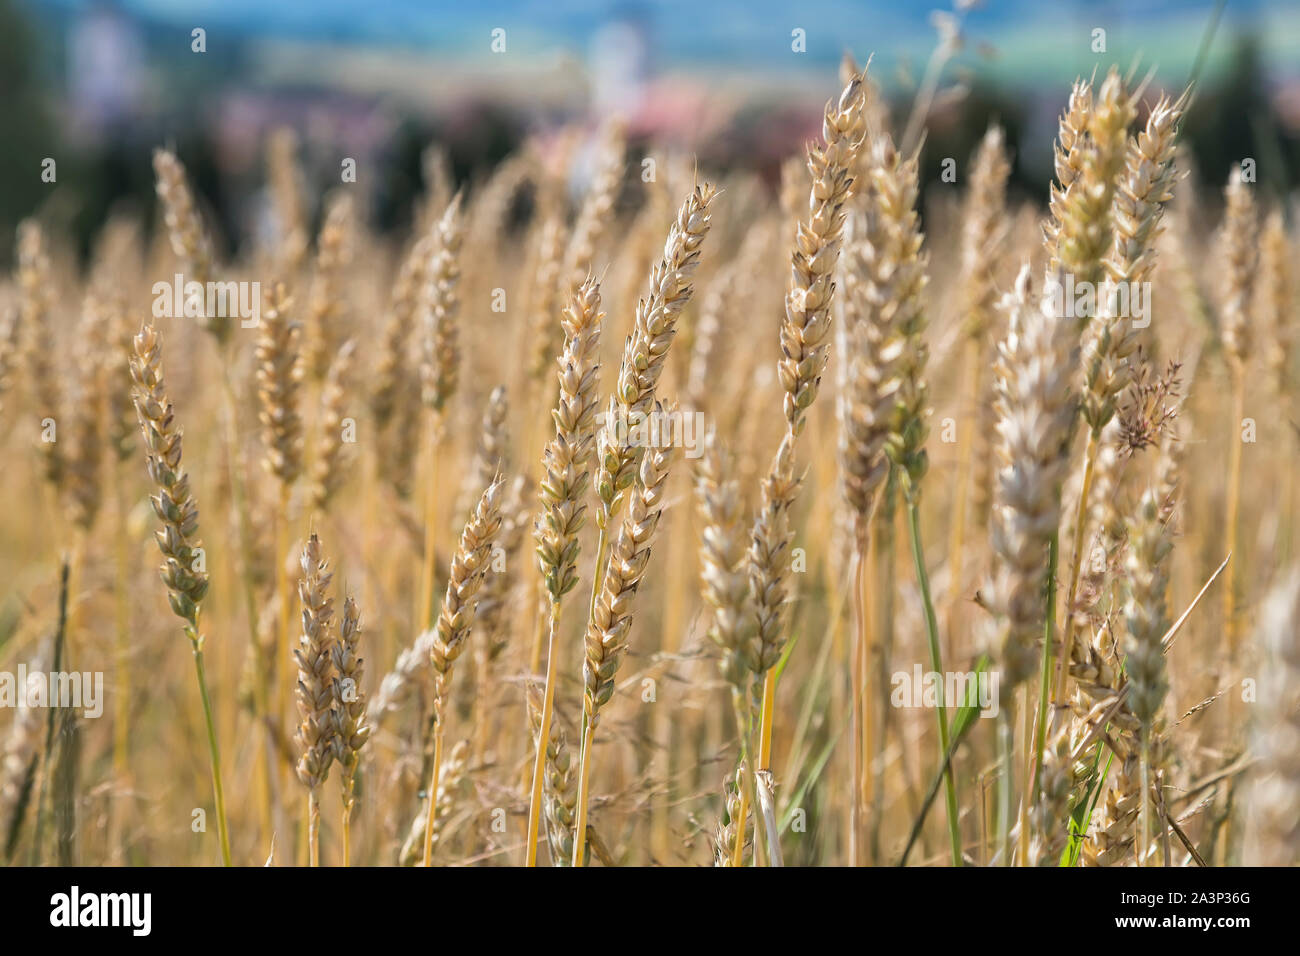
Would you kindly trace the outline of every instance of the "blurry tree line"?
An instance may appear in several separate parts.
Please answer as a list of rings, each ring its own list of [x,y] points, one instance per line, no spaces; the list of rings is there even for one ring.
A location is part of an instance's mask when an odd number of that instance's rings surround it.
[[[83,253],[112,209],[124,206],[154,213],[151,149],[165,143],[181,156],[228,249],[244,242],[245,205],[261,184],[260,166],[239,177],[221,175],[213,112],[218,92],[241,74],[241,50],[237,44],[199,58],[185,56],[171,36],[166,44],[150,43],[151,68],[165,75],[166,103],[150,118],[88,144],[69,141],[63,120],[62,77],[67,75],[66,51],[57,48],[51,25],[31,23],[10,0],[0,0],[0,123],[5,132],[5,147],[0,150],[0,262],[12,262],[14,229],[20,218],[36,212],[74,235]],[[1183,131],[1203,183],[1221,186],[1230,165],[1247,155],[1257,159],[1261,184],[1280,196],[1293,189],[1300,166],[1300,140],[1271,110],[1257,43],[1249,36],[1218,40],[1234,44],[1228,68],[1199,90]],[[372,226],[381,231],[404,229],[422,185],[422,152],[430,141],[444,144],[457,181],[474,181],[518,146],[536,119],[520,109],[479,102],[441,119],[407,117],[398,122],[379,155],[365,168]],[[1034,131],[1033,143],[1026,140],[1031,104],[1013,90],[976,85],[960,104],[935,117],[927,136],[922,173],[923,190],[940,181],[942,159],[954,156],[963,168],[990,122],[1001,123],[1013,152],[1012,191],[1045,203],[1051,144]],[[772,117],[755,105],[734,117],[732,129],[699,157],[702,167],[750,166],[775,185],[782,157],[770,147]],[[338,183],[337,157],[308,168],[314,195]],[[41,162],[46,156],[58,159],[58,183],[41,183]],[[911,103],[895,103],[895,115],[905,117]],[[172,55],[153,56],[158,46],[171,46]],[[1034,150],[1038,163],[1026,163],[1025,149]],[[1060,106],[1069,90],[1059,90]]]

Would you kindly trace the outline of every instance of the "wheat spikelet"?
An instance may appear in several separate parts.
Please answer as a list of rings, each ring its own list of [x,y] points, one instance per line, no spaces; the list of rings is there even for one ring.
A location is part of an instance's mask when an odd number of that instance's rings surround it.
[[[926,263],[915,205],[917,192],[917,157],[901,158],[887,134],[875,140],[868,214],[860,251],[865,288],[864,329],[869,353],[875,356],[874,400],[887,430],[883,450],[899,470],[908,500],[919,494],[919,484],[929,464],[924,444],[928,431],[926,423],[928,389],[923,375],[929,352],[923,337],[926,323],[921,298],[926,282]]]
[[[502,507],[502,526],[499,538],[499,546],[504,556],[504,568],[487,576],[482,587],[477,614],[485,640],[484,666],[491,666],[505,650],[511,636],[508,625],[514,586],[519,579],[514,560],[522,546],[526,532],[531,529],[533,516],[528,501],[531,496],[532,485],[527,476],[515,476]]]
[[[66,458],[69,507],[74,525],[84,533],[92,529],[103,499],[102,467],[108,409],[107,367],[113,356],[107,340],[111,321],[108,308],[100,306],[95,293],[91,293],[83,306],[81,341],[82,347],[76,358],[79,372],[71,404],[73,409],[71,452]]]
[[[501,527],[500,511],[504,482],[498,477],[485,490],[463,531],[458,548],[452,562],[445,596],[438,618],[430,653],[434,676],[433,701],[433,718],[436,723],[444,720],[443,710],[454,664],[463,651],[474,620],[478,602],[478,592],[489,566],[494,541]]]
[[[1243,181],[1239,169],[1230,174],[1225,193],[1226,208],[1219,238],[1219,261],[1222,265],[1221,314],[1221,331],[1224,350],[1230,360],[1239,368],[1245,367],[1251,348],[1250,306],[1258,267],[1257,212],[1251,186]]]
[[[131,371],[135,385],[134,400],[147,454],[147,471],[156,490],[150,499],[154,511],[164,527],[154,534],[165,561],[159,572],[169,591],[169,599],[173,612],[188,623],[190,640],[201,647],[198,625],[199,605],[208,591],[209,579],[199,560],[198,509],[190,490],[189,478],[182,466],[182,432],[175,421],[173,408],[167,396],[161,365],[161,338],[151,326],[144,325],[135,337]]]
[[[1172,197],[1175,180],[1175,145],[1185,99],[1173,102],[1163,97],[1151,110],[1144,130],[1130,143],[1125,171],[1117,188],[1112,209],[1114,233],[1113,244],[1104,264],[1109,280],[1098,292],[1099,315],[1097,321],[1090,323],[1086,337],[1084,363],[1083,417],[1095,434],[1099,434],[1114,414],[1116,400],[1132,379],[1130,357],[1137,348],[1139,330],[1131,317],[1117,313],[1115,285],[1145,283],[1153,269],[1163,207]]]
[[[215,264],[210,241],[186,179],[185,169],[177,157],[167,150],[157,149],[152,156],[156,182],[156,191],[164,207],[164,220],[172,249],[178,260],[186,279],[205,284],[213,279]],[[210,333],[223,348],[228,343],[233,324],[229,315],[209,315],[205,313],[200,320],[204,329]]]
[[[634,598],[649,562],[650,550],[661,516],[672,453],[670,446],[645,449],[626,513],[613,544],[598,598],[586,632],[583,674],[584,690],[584,715],[589,731],[597,726],[601,710],[614,694],[616,675],[628,648],[628,638],[632,623]],[[656,405],[656,414],[670,413],[660,405]]]
[[[1090,81],[1075,79],[1066,109],[1058,120],[1058,136],[1054,148],[1054,165],[1056,180],[1050,188],[1049,205],[1051,215],[1044,226],[1044,245],[1047,256],[1049,274],[1061,269],[1060,238],[1071,190],[1081,171],[1086,150],[1086,127],[1093,108],[1094,92]]]
[[[1282,211],[1275,208],[1267,217],[1260,240],[1259,261],[1259,281],[1256,291],[1261,329],[1265,334],[1268,349],[1266,359],[1275,390],[1281,395],[1286,395],[1290,381],[1291,355],[1295,337],[1293,329],[1295,283],[1288,266],[1293,257],[1287,238]]]
[[[1047,547],[1060,519],[1061,488],[1068,463],[1068,440],[1075,409],[1070,393],[1075,338],[1069,323],[1052,315],[1045,302],[1034,298],[1027,266],[1021,270],[1014,291],[1005,295],[999,307],[1008,315],[1008,333],[1000,345],[996,366],[997,470],[990,543],[998,561],[988,600],[997,620],[997,659],[1002,667],[1001,695],[1009,703],[1013,689],[1034,673],[1043,626],[1043,572]]]
[[[276,249],[277,267],[282,275],[294,278],[301,267],[306,254],[309,239],[302,194],[302,173],[299,165],[297,137],[291,128],[282,127],[272,131],[268,139],[266,161],[271,197],[278,233],[278,245]]]
[[[1051,205],[1054,221],[1048,228],[1049,274],[1073,275],[1076,285],[1085,281],[1096,287],[1105,275],[1103,262],[1114,242],[1111,209],[1118,179],[1126,161],[1127,131],[1136,111],[1117,69],[1111,69],[1092,98],[1090,90],[1077,84],[1070,107],[1061,124],[1061,142],[1057,158],[1058,188],[1053,189]],[[1078,123],[1083,120],[1085,135],[1080,139]],[[1060,149],[1067,151],[1063,158]]]
[[[573,294],[561,317],[567,341],[559,362],[559,392],[554,412],[555,434],[543,453],[544,477],[540,486],[542,510],[534,529],[539,566],[552,601],[558,602],[577,582],[578,533],[586,519],[585,495],[590,479],[589,467],[594,447],[598,405],[600,329],[605,314],[600,311],[600,286],[589,277]]]
[[[420,633],[411,646],[400,652],[392,670],[382,680],[378,689],[372,697],[368,711],[372,725],[377,726],[389,715],[398,709],[413,696],[418,686],[427,679],[433,645],[436,639],[436,630],[430,629]]]
[[[566,299],[593,269],[593,260],[614,219],[612,214],[623,174],[626,145],[626,126],[621,120],[612,120],[604,130],[597,160],[597,169],[590,189],[576,218],[570,239],[564,253],[562,275],[565,286],[557,291]]]
[[[791,537],[789,513],[796,499],[800,482],[793,469],[793,436],[787,432],[761,485],[761,503],[751,528],[748,558],[751,597],[754,609],[759,647],[757,676],[763,676],[779,659],[785,643],[783,616],[788,597],[786,578],[790,557]]]
[[[333,632],[334,607],[329,588],[333,575],[322,555],[318,537],[313,533],[305,546],[301,558],[302,577],[299,582],[302,624],[300,640],[292,653],[299,669],[295,694],[300,720],[295,739],[298,749],[297,776],[313,792],[324,783],[336,753],[333,675],[333,662],[336,638]]]
[[[728,776],[724,782],[723,793],[723,812],[718,822],[712,839],[714,863],[714,867],[731,867],[736,839],[736,828],[739,824],[740,810],[740,796],[744,783],[744,771],[738,768],[734,774]],[[747,832],[745,846],[749,846],[749,836]],[[745,849],[742,847],[742,863]]]
[[[332,680],[333,703],[332,710],[332,741],[335,761],[339,763],[343,781],[344,814],[350,817],[353,807],[353,788],[361,750],[373,732],[367,718],[365,696],[361,689],[364,661],[358,655],[361,628],[358,609],[350,596],[345,601],[338,639],[331,649],[334,676]]]
[[[470,749],[468,740],[460,740],[452,747],[439,780],[431,838],[433,848],[439,846],[445,834],[447,821],[455,807],[455,799],[466,774]],[[416,866],[420,860],[428,817],[428,799],[426,796],[418,813],[414,816],[406,838],[399,853],[399,865],[405,867]]]
[[[319,423],[319,435],[316,454],[312,467],[311,504],[313,512],[325,512],[346,477],[343,467],[345,444],[343,437],[346,402],[352,393],[350,377],[355,351],[355,340],[349,340],[338,351],[330,365],[328,376],[321,394],[321,409]]]
[[[12,384],[13,369],[19,356],[20,331],[22,327],[20,320],[21,312],[17,306],[6,303],[0,311],[0,411],[4,410],[3,399]]]
[[[38,446],[44,480],[57,492],[62,491],[66,482],[67,458],[55,432],[51,441],[46,438],[46,419],[54,422],[56,431],[63,411],[64,400],[55,363],[59,353],[51,329],[51,300],[53,281],[42,228],[32,220],[23,220],[17,231],[18,280],[21,308],[21,326],[28,338],[25,357],[42,435]]]
[[[301,324],[289,317],[291,303],[282,282],[273,287],[263,316],[256,350],[259,415],[265,448],[264,468],[286,489],[294,484],[302,469],[303,426],[299,402],[302,374],[300,347]]]
[[[698,266],[701,246],[711,226],[709,207],[718,192],[708,183],[697,185],[688,199],[683,203],[665,244],[663,258],[651,269],[648,295],[638,301],[634,330],[627,340],[622,357],[615,392],[610,398],[606,425],[599,433],[597,453],[599,468],[595,484],[602,507],[596,519],[603,529],[621,506],[623,493],[633,483],[644,450],[629,443],[629,426],[636,426],[655,406],[656,387],[676,331],[677,320],[693,293],[691,280]]]
[[[344,273],[351,260],[351,233],[353,226],[353,204],[349,193],[339,193],[331,198],[318,237],[314,279],[309,302],[304,364],[311,378],[318,383],[325,379],[335,361],[334,357],[345,337],[344,327],[346,286]]]
[[[707,635],[724,653],[720,661],[721,672],[736,696],[743,695],[749,674],[758,670],[758,650],[750,603],[745,528],[738,482],[731,475],[731,463],[721,447],[715,432],[709,432],[698,468],[696,493],[701,524],[699,553],[701,594],[710,614]]]
[[[562,301],[559,288],[564,252],[564,226],[562,216],[553,210],[545,219],[539,232],[533,288],[534,292],[529,315],[528,337],[531,343],[527,371],[531,380],[542,382],[561,344],[562,330],[556,319],[555,312]]]
[[[45,668],[44,655],[39,652],[29,665],[27,686],[16,689],[22,696],[19,701],[0,763],[0,850],[7,861],[16,845],[25,811],[29,803],[37,759],[42,745],[42,708],[26,706],[29,693],[37,690],[38,683],[43,681]]]
[[[985,134],[973,160],[962,219],[963,225],[961,245],[961,313],[965,334],[982,342],[996,315],[997,296],[995,270],[1002,257],[1008,230],[1005,195],[1010,166],[1005,144],[1005,134],[1000,126],[992,125]]]
[[[459,255],[463,236],[461,198],[458,193],[448,205],[437,226],[437,249],[428,268],[419,304],[423,333],[420,371],[424,404],[440,414],[457,387],[460,361],[459,338],[457,325],[459,308],[458,287],[460,275]]]
[[[577,770],[572,758],[567,735],[559,720],[553,714],[544,754],[543,799],[547,841],[553,865],[562,867],[571,865],[572,860],[578,783]],[[543,697],[542,689],[536,684],[530,684],[528,691],[528,706],[530,722],[534,738],[541,732]]]
[[[418,301],[425,284],[425,276],[434,246],[434,236],[426,233],[416,241],[402,261],[393,285],[393,292],[379,350],[379,357],[372,373],[374,386],[370,394],[370,408],[378,428],[386,430],[397,412],[407,391],[407,355],[413,327],[416,323]]]
[[[1130,521],[1127,563],[1128,596],[1124,606],[1128,638],[1125,657],[1125,668],[1129,685],[1129,705],[1145,729],[1152,727],[1162,707],[1168,688],[1162,640],[1170,625],[1166,603],[1169,580],[1168,556],[1173,546],[1162,514],[1167,505],[1155,488],[1143,495],[1135,519]]]
[[[778,365],[778,377],[785,391],[784,408],[788,431],[796,435],[803,429],[805,413],[815,399],[828,356],[832,298],[834,291],[833,274],[838,261],[847,203],[854,190],[852,170],[866,137],[865,112],[867,101],[861,75],[853,75],[837,100],[826,104],[822,127],[825,146],[809,145],[808,166],[812,179],[807,218],[800,220],[792,258],[791,278],[785,301],[785,316],[781,328],[782,357]]]
[[[1296,699],[1300,684],[1300,634],[1296,633],[1300,616],[1300,570],[1293,568],[1275,585],[1262,606],[1255,635],[1268,663],[1261,671],[1258,693],[1259,709],[1255,722],[1252,751],[1259,761],[1249,798],[1249,820],[1245,859],[1249,866],[1292,866],[1300,862],[1300,700]]]

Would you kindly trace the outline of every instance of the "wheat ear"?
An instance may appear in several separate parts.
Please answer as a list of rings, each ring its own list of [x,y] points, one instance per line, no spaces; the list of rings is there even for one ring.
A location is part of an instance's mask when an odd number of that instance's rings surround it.
[[[644,448],[629,506],[611,550],[600,592],[585,634],[583,720],[573,866],[583,866],[586,837],[587,806],[590,781],[592,738],[603,708],[613,696],[617,672],[627,651],[635,595],[648,565],[651,547],[661,516],[672,453],[672,447]],[[656,405],[655,412],[660,415],[666,414],[661,405]]]
[[[191,644],[205,718],[220,842],[224,865],[229,866],[231,862],[218,743],[207,689],[203,653],[204,638],[199,629],[200,607],[210,585],[198,539],[198,509],[190,490],[189,479],[182,465],[182,431],[175,420],[173,407],[167,396],[161,365],[161,339],[155,330],[146,323],[135,337],[131,371],[134,387],[134,401],[145,444],[149,477],[156,490],[149,500],[163,528],[154,534],[165,561],[159,572],[168,590],[172,611],[183,620],[185,632]]]
[[[464,530],[451,565],[446,592],[437,622],[430,660],[433,670],[432,715],[434,723],[434,752],[428,793],[436,795],[445,729],[445,707],[454,664],[464,650],[476,613],[478,592],[489,567],[494,541],[501,527],[500,514],[503,480],[498,478],[486,488]],[[430,866],[435,802],[430,800],[425,837],[424,866]]]
[[[538,829],[542,811],[545,752],[549,746],[557,667],[557,637],[562,597],[577,584],[578,534],[585,522],[587,506],[584,500],[590,480],[589,467],[593,453],[598,405],[599,339],[603,314],[600,310],[600,286],[589,277],[573,294],[561,317],[567,341],[559,362],[559,391],[554,412],[555,434],[542,455],[545,474],[540,487],[542,509],[534,528],[539,568],[549,596],[549,631],[545,682],[536,742],[526,849],[526,865],[535,866]]]

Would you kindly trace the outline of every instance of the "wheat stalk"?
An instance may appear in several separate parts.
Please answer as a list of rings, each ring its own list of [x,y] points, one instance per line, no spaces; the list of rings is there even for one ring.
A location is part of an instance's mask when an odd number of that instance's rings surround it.
[[[334,609],[329,590],[333,575],[328,569],[317,535],[312,534],[304,548],[300,561],[302,572],[298,587],[302,610],[302,627],[298,645],[293,652],[298,671],[295,695],[300,719],[295,738],[298,751],[297,775],[309,792],[309,844],[310,866],[317,866],[319,859],[319,789],[325,782],[337,751],[335,736],[334,660],[337,637],[334,632]]]
[[[572,295],[561,317],[567,343],[559,361],[559,391],[554,412],[555,434],[543,453],[544,476],[540,486],[541,510],[534,528],[539,569],[549,597],[549,631],[545,685],[537,730],[526,851],[526,865],[535,866],[539,822],[542,812],[545,751],[549,747],[558,655],[557,639],[562,597],[577,584],[578,534],[585,522],[587,506],[584,500],[590,480],[589,465],[593,454],[598,406],[599,342],[603,314],[600,310],[600,286],[589,277]]]
[[[583,866],[586,838],[587,808],[590,779],[592,738],[603,708],[613,696],[617,673],[628,648],[628,638],[632,622],[633,600],[649,562],[651,546],[661,517],[672,451],[670,446],[644,449],[628,509],[612,547],[602,583],[585,635],[583,715],[582,737],[573,866]],[[661,415],[670,411],[657,404],[654,411]]]
[[[503,482],[498,476],[485,490],[474,512],[465,527],[451,565],[445,597],[438,618],[430,657],[433,674],[432,717],[434,722],[434,754],[427,793],[437,794],[445,720],[446,697],[455,662],[463,651],[473,623],[477,605],[477,594],[488,569],[494,541],[501,527],[500,511]],[[429,867],[431,859],[435,802],[430,802],[425,834],[424,865]]]
[[[156,491],[149,500],[163,528],[154,534],[165,561],[160,570],[173,612],[183,620],[185,632],[191,644],[205,717],[222,860],[229,867],[231,860],[218,744],[207,688],[203,655],[204,638],[199,629],[200,606],[210,587],[202,549],[198,542],[198,509],[190,490],[189,479],[182,465],[182,432],[175,420],[173,407],[167,396],[161,364],[161,339],[155,330],[146,323],[135,336],[131,372],[134,383],[134,400],[147,454],[147,471]]]

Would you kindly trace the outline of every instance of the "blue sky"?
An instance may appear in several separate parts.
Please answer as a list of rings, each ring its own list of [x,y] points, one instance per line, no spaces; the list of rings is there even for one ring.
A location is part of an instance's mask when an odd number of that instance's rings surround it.
[[[824,71],[846,47],[861,57],[875,51],[879,77],[887,81],[906,63],[919,71],[936,40],[929,13],[948,4],[868,0],[519,0],[373,0],[119,0],[129,10],[159,22],[237,32],[273,40],[315,41],[418,50],[450,60],[486,59],[491,29],[506,28],[511,56],[543,58],[561,53],[586,54],[601,26],[622,13],[634,13],[647,23],[657,64],[676,70]],[[973,42],[988,44],[1001,55],[990,60],[969,49],[958,62],[992,79],[1010,82],[1062,82],[1090,69],[1098,60],[1089,47],[1092,28],[1103,27],[1109,36],[1105,62],[1125,62],[1138,58],[1167,72],[1171,83],[1187,73],[1214,3],[1207,0],[990,0],[967,15],[967,31]],[[1215,55],[1227,50],[1226,40],[1238,26],[1253,26],[1263,39],[1266,62],[1276,69],[1300,72],[1300,0],[1229,0]],[[790,31],[797,26],[807,31],[807,53],[792,54]],[[40,6],[80,7],[86,0],[27,0]]]

